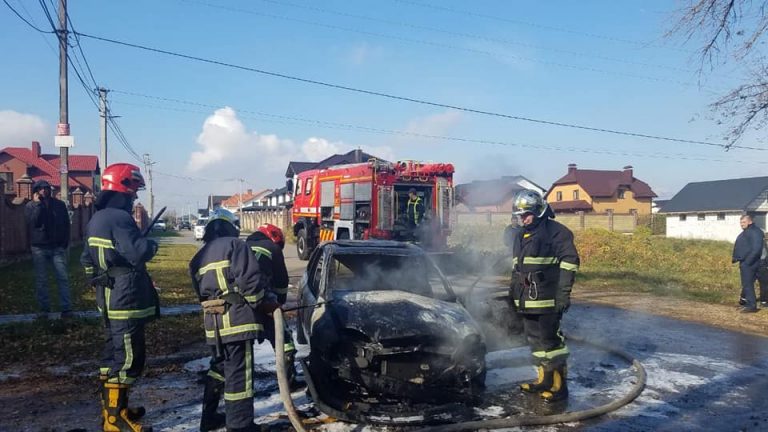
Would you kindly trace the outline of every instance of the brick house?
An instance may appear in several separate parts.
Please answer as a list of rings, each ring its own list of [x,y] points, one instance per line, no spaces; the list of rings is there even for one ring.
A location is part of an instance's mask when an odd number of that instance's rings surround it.
[[[7,191],[12,192],[16,181],[26,174],[34,181],[41,180],[47,180],[57,192],[60,188],[60,157],[56,154],[42,154],[40,142],[33,141],[31,148],[15,147],[7,147],[0,150],[0,175],[5,181]],[[73,155],[69,154],[69,187],[71,192],[78,188],[85,193],[96,193],[98,189],[100,174],[99,162],[97,156],[83,155]]]
[[[556,212],[565,213],[583,211],[587,213],[623,213],[650,214],[652,207],[652,199],[657,196],[652,190],[648,184],[634,177],[632,166],[625,166],[622,171],[598,170],[579,170],[575,164],[569,164],[567,174],[555,182],[546,195],[546,200]]]

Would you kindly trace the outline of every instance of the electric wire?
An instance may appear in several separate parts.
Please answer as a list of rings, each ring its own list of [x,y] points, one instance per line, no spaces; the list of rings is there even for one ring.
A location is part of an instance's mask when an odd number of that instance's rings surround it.
[[[405,102],[449,109],[481,115],[573,129],[661,141],[711,146],[726,149],[726,145],[710,142],[619,130],[607,128],[582,125],[502,113],[427,100],[414,97],[404,96],[323,81],[237,64],[163,49],[84,33],[78,33],[80,36],[104,42],[193,61],[215,65],[232,69],[245,71],[278,78],[339,90]],[[739,145],[733,145],[732,148],[737,148],[761,151],[767,151],[768,149],[758,147]]]
[[[30,27],[38,32],[43,33],[49,34],[55,32],[43,30],[25,18],[12,6],[11,6],[7,0],[3,0],[3,3],[20,19]],[[22,6],[23,8],[23,3]]]

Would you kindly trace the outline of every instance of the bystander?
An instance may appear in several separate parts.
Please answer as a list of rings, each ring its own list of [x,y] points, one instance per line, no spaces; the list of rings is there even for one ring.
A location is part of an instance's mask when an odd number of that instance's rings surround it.
[[[738,236],[735,243],[732,258],[733,263],[739,262],[741,285],[740,312],[745,313],[750,313],[757,312],[757,301],[755,293],[755,282],[758,278],[758,274],[760,267],[761,259],[765,259],[764,233],[761,229],[754,225],[751,215],[743,215],[740,219],[740,224],[743,231]]]
[[[48,273],[48,264],[52,263],[59,293],[59,301],[62,318],[67,318],[71,315],[70,292],[67,263],[70,229],[68,210],[63,202],[53,197],[51,185],[46,180],[39,180],[33,184],[33,200],[27,203],[25,211],[35,275],[35,285],[40,317],[47,317],[51,310],[49,298]]]

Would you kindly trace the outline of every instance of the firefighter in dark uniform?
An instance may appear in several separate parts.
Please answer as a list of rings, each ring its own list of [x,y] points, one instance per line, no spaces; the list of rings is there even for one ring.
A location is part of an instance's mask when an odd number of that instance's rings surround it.
[[[566,399],[568,395],[567,382],[567,360],[569,353],[560,325],[562,315],[570,305],[570,297],[575,275],[579,265],[579,257],[573,241],[573,234],[568,228],[553,220],[554,214],[538,192],[523,190],[516,195],[514,201],[514,211],[521,219],[523,227],[518,232],[514,245],[514,278],[512,290],[513,301],[518,313],[522,314],[525,333],[532,350],[533,360],[537,368],[538,377],[535,381],[521,385],[521,391],[538,394],[545,402],[554,402]]]
[[[253,361],[252,340],[261,338],[264,328],[263,317],[269,316],[279,305],[276,296],[269,288],[265,273],[261,271],[257,258],[239,237],[239,221],[232,213],[224,209],[215,209],[206,224],[203,240],[204,245],[191,260],[189,267],[193,285],[203,307],[206,341],[212,348],[213,355],[204,391],[201,430],[218,429],[225,422],[228,431],[254,431],[259,429],[254,423],[253,400]],[[225,404],[225,417],[215,412],[223,389]]]
[[[102,401],[103,431],[148,431],[152,429],[136,422],[144,413],[144,408],[128,408],[128,395],[130,387],[141,374],[145,361],[145,323],[159,316],[159,302],[156,290],[146,268],[146,263],[157,253],[158,243],[143,237],[132,215],[133,205],[138,190],[143,189],[145,184],[139,168],[131,164],[120,163],[111,165],[104,170],[102,177],[102,189],[95,203],[96,211],[86,227],[86,246],[81,257],[81,263],[96,290],[97,306],[104,319],[106,334],[105,346],[99,376],[103,382]]]
[[[289,279],[283,251],[285,243],[285,237],[283,231],[278,227],[272,224],[263,224],[246,239],[246,243],[258,259],[259,266],[266,275],[272,289],[277,295],[278,302],[282,305],[286,303]],[[285,343],[284,348],[285,360],[287,369],[286,373],[291,389],[295,391],[306,384],[298,380],[295,362],[296,349],[291,331],[287,327],[283,329]],[[273,348],[275,347],[275,333],[274,320],[266,319],[264,326],[264,337],[269,341]]]
[[[421,225],[424,215],[424,206],[422,200],[418,196],[415,188],[410,188],[408,194],[409,198],[406,209],[407,223],[410,228],[414,229]]]

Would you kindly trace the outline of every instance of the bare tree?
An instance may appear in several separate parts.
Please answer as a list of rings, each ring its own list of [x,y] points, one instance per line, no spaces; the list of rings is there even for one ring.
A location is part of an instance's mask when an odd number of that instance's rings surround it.
[[[708,67],[710,71],[723,64],[730,58],[747,67],[749,71],[746,80],[710,105],[718,115],[719,122],[729,127],[726,137],[728,149],[750,129],[759,129],[768,124],[768,61],[763,49],[768,28],[767,1],[747,0],[686,0],[686,5],[680,9],[675,24],[666,36],[683,35],[687,41],[700,40],[702,44],[699,50],[700,74]]]

